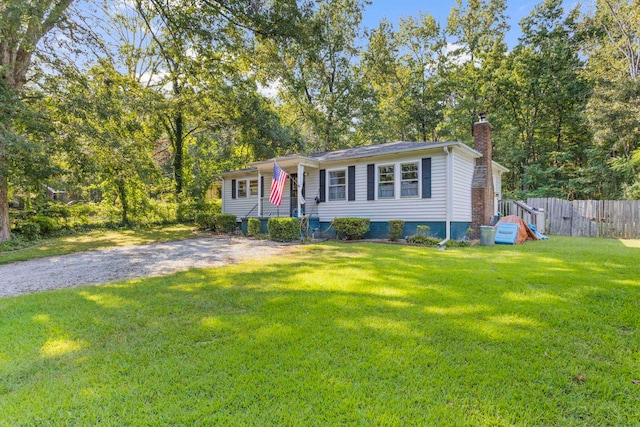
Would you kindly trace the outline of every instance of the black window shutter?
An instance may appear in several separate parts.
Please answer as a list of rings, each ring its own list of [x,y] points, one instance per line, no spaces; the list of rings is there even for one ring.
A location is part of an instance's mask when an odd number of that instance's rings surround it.
[[[355,166],[349,166],[348,169],[348,200],[350,201],[354,201],[356,200],[355,193]]]
[[[259,197],[264,197],[264,176],[261,176],[260,179],[260,186]]]
[[[322,168],[319,172],[319,201],[321,202],[325,202],[326,200],[326,170]]]
[[[375,165],[373,164],[368,164],[367,167],[367,200],[375,200]]]
[[[422,158],[422,198],[432,198],[431,189],[431,158]]]
[[[236,197],[236,188],[237,182],[234,178],[231,182],[231,185],[232,199],[235,199]]]

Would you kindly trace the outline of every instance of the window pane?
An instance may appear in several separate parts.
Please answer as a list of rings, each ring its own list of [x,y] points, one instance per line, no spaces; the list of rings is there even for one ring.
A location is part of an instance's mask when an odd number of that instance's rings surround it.
[[[330,172],[330,185],[344,185],[346,182],[345,172],[344,170],[342,171],[334,171]]]
[[[418,165],[414,163],[410,164],[403,164],[402,167],[402,179],[405,180],[415,179],[416,181],[418,178]]]
[[[394,190],[395,173],[395,169],[394,165],[389,165],[385,166],[379,166],[378,198],[391,198],[395,197]]]
[[[394,196],[394,184],[379,184],[379,195],[378,193],[379,198],[393,198]]]
[[[402,171],[401,188],[401,197],[413,197],[418,195],[418,163],[411,163],[409,164],[402,164],[401,167]]]
[[[237,196],[240,197],[246,197],[247,195],[247,185],[246,181],[238,181],[238,192]]]
[[[346,170],[342,170],[338,171],[329,171],[329,200],[342,200],[346,199]]]
[[[251,180],[249,186],[249,192],[250,196],[257,196],[258,194],[258,181],[256,180]]]
[[[405,197],[408,196],[417,196],[418,194],[418,182],[416,181],[404,181],[403,183],[402,181],[401,192],[401,196]]]

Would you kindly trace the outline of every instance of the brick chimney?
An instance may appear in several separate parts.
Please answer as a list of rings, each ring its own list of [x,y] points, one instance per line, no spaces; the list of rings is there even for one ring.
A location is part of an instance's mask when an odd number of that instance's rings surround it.
[[[475,166],[472,184],[472,222],[471,227],[473,230],[472,237],[478,238],[480,234],[480,225],[489,225],[494,215],[494,192],[492,168],[492,156],[491,125],[486,119],[484,114],[480,114],[480,121],[473,124],[474,145],[474,149],[481,153],[482,157],[475,159]]]

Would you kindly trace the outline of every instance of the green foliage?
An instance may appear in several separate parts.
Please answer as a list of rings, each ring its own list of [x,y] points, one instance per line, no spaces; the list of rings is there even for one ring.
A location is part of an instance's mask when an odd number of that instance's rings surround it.
[[[405,220],[389,220],[389,240],[396,241],[403,237]]]
[[[238,225],[237,223],[237,219],[236,215],[232,214],[216,214],[213,219],[216,232],[228,233],[232,233],[236,231]]]
[[[360,239],[369,231],[370,223],[370,219],[366,218],[335,218],[333,221],[333,227],[336,231],[338,238],[345,238],[348,240],[355,240]]]
[[[24,221],[19,223],[17,230],[21,236],[28,240],[34,240],[41,236],[41,228],[38,222],[32,221]]]
[[[60,229],[63,225],[54,218],[43,215],[36,215],[32,217],[30,221],[38,225],[40,230],[40,233],[45,236],[51,234],[56,231]]]
[[[217,214],[211,212],[205,211],[199,211],[201,212],[196,212],[194,220],[196,226],[201,230],[208,229],[212,230],[215,229],[215,218]]]
[[[430,228],[429,226],[425,225],[418,225],[416,231],[416,235],[419,236],[427,237],[429,236]]]
[[[261,221],[257,218],[249,218],[248,221],[247,230],[247,234],[254,237],[260,235],[261,233]]]
[[[442,240],[434,237],[430,237],[423,235],[415,234],[417,235],[410,236],[407,240],[408,243],[425,245],[428,246],[433,246],[431,247],[438,246],[436,245]]]
[[[187,222],[187,223],[196,221],[196,218],[199,213],[205,213],[212,216],[221,213],[221,200],[198,201],[192,200],[188,200],[178,203],[176,215],[178,222]]]
[[[270,240],[282,242],[290,242],[300,239],[300,220],[297,218],[283,218],[273,217],[268,219],[268,235]]]

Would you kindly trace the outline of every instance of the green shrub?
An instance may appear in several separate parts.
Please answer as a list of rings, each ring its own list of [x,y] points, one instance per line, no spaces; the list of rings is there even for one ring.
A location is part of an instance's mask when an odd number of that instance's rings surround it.
[[[459,240],[450,240],[446,242],[446,246],[449,247],[466,247],[471,246],[471,243],[469,241]]]
[[[261,234],[261,222],[259,219],[255,218],[249,218],[248,220],[247,233],[250,236],[256,236],[260,234]]]
[[[429,236],[430,227],[426,225],[418,225],[417,227],[416,236],[426,237],[430,237]]]
[[[403,235],[405,221],[403,220],[390,220],[389,223],[389,240],[394,241],[396,241],[400,239]]]
[[[270,240],[284,242],[288,242],[300,239],[300,222],[298,218],[269,218],[268,223],[268,234]]]
[[[44,235],[48,235],[61,228],[61,224],[60,224],[53,218],[43,215],[34,215],[30,221],[38,225],[40,230],[40,234]]]
[[[203,201],[186,200],[179,203],[176,210],[176,217],[179,222],[195,222],[198,213],[207,213],[213,215],[221,213],[221,200]]]
[[[31,221],[25,221],[20,223],[18,227],[19,227],[17,231],[26,239],[33,240],[37,239],[40,235],[41,231],[40,226],[38,223]]]
[[[235,215],[231,214],[216,214],[213,218],[215,229],[218,232],[232,233],[236,231],[237,225],[237,220]]]
[[[194,217],[194,221],[197,227],[202,230],[207,229],[211,229],[211,230],[215,229],[215,214],[208,212],[197,212]]]
[[[361,238],[368,232],[370,225],[370,219],[366,218],[335,218],[333,222],[333,226],[336,231],[338,238],[345,238],[349,240],[356,240]]]
[[[438,244],[441,240],[439,239],[434,237],[430,237],[416,234],[416,235],[412,236],[407,239],[408,242],[414,244],[419,244],[429,246],[437,246]]]
[[[71,213],[70,208],[63,204],[55,203],[50,205],[46,207],[43,213],[47,216],[53,218],[62,218],[66,219],[70,217]]]

